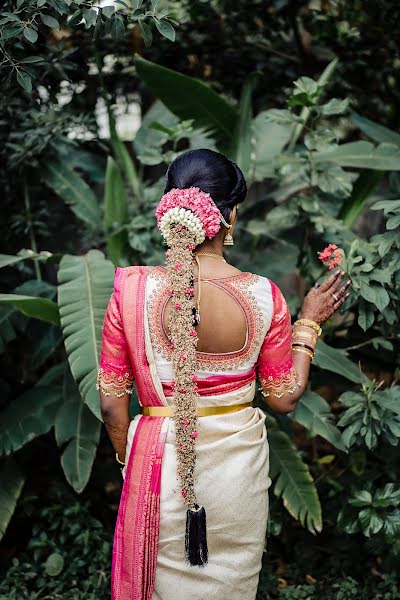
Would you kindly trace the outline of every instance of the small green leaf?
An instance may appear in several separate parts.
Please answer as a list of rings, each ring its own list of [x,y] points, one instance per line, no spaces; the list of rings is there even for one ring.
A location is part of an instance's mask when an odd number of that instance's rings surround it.
[[[52,577],[58,576],[62,571],[64,567],[64,559],[62,555],[58,553],[52,553],[47,559],[45,565],[45,570],[46,574]]]
[[[83,17],[85,20],[86,24],[86,28],[89,29],[95,22],[97,18],[97,12],[93,9],[85,9],[83,12]]]
[[[111,34],[114,40],[118,41],[118,40],[122,38],[125,32],[125,29],[124,24],[121,19],[115,16],[112,18],[111,29]]]
[[[32,82],[31,78],[29,74],[23,71],[19,70],[17,73],[17,80],[20,85],[29,93],[33,92],[32,91]]]
[[[47,26],[53,29],[59,30],[60,26],[58,20],[51,16],[46,14],[41,14],[40,16],[43,23]]]
[[[23,32],[25,38],[29,41],[33,43],[37,41],[38,37],[38,35],[37,31],[32,28],[28,27],[26,27]]]
[[[400,226],[400,215],[396,215],[388,219],[386,226],[387,230],[391,230],[396,229]]]
[[[152,43],[153,38],[151,29],[148,24],[142,21],[139,21],[139,26],[141,30],[144,42],[146,47],[150,47]]]
[[[375,303],[377,307],[380,311],[383,311],[388,305],[390,301],[390,299],[389,295],[387,291],[384,287],[380,286],[376,288],[376,298]]]
[[[105,6],[102,10],[103,15],[107,18],[111,18],[115,11],[115,7],[113,6]]]
[[[366,490],[363,490],[356,492],[350,500],[349,498],[349,502],[352,506],[359,507],[364,506],[373,504],[372,503],[372,496],[370,492]]]
[[[83,10],[79,9],[75,11],[75,12],[68,21],[68,26],[71,27],[72,27],[78,24],[82,19],[82,11]]]
[[[155,21],[158,31],[166,38],[173,42],[175,41],[175,30],[171,24],[165,20],[160,21],[156,19]]]
[[[34,63],[43,62],[45,59],[42,57],[33,55],[25,58],[21,61],[21,63],[26,64],[30,64]]]
[[[349,99],[340,100],[336,98],[332,98],[329,102],[321,106],[321,111],[323,115],[331,115],[342,114],[347,111],[349,104]]]

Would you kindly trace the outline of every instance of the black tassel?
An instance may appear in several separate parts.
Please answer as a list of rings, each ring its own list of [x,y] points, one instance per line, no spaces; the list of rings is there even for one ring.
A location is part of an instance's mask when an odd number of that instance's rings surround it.
[[[194,509],[188,509],[187,512],[186,524],[185,547],[186,558],[191,565],[196,566],[202,566],[208,562],[207,532],[206,527],[206,513],[204,507],[200,507],[196,504]]]

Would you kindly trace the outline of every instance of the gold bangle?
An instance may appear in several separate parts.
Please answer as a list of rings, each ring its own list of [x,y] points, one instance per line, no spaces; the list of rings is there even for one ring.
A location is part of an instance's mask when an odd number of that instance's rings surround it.
[[[318,337],[315,333],[310,332],[308,326],[307,328],[303,326],[297,326],[292,332],[292,336],[293,338],[298,337],[303,337],[312,341],[316,342]]]
[[[311,345],[316,346],[317,341],[317,337],[313,335],[308,335],[302,332],[294,332],[292,335],[292,343],[296,341],[306,341]]]
[[[311,361],[313,360],[314,356],[314,354],[308,350],[304,348],[295,347],[291,349],[293,350],[291,351],[297,352],[301,352],[306,354],[310,357]]]
[[[125,462],[124,462],[119,459],[118,452],[116,452],[116,461],[120,464],[125,466]]]
[[[317,334],[319,336],[321,335],[322,331],[321,327],[315,321],[307,319],[298,319],[294,324],[294,326],[299,325],[305,325],[313,329]]]

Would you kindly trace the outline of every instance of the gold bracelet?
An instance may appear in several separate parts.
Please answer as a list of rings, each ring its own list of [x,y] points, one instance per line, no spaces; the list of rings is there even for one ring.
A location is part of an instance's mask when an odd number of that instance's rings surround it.
[[[294,324],[294,326],[299,325],[305,325],[313,329],[317,334],[319,336],[321,335],[322,331],[321,327],[315,321],[307,319],[298,319]]]
[[[308,350],[304,348],[295,347],[291,349],[293,350],[291,351],[297,352],[301,352],[306,354],[310,357],[311,361],[313,360],[314,356],[314,354]]]
[[[310,332],[308,326],[307,328],[303,326],[297,326],[292,332],[292,338],[301,337],[308,339],[316,343],[318,337],[316,333],[312,333]]]
[[[118,452],[116,452],[116,461],[120,464],[125,466],[125,462],[124,462],[119,459]]]
[[[317,341],[317,337],[314,335],[307,335],[306,333],[302,332],[294,332],[292,335],[292,343],[296,341],[303,341],[308,343],[314,347],[315,348]]]

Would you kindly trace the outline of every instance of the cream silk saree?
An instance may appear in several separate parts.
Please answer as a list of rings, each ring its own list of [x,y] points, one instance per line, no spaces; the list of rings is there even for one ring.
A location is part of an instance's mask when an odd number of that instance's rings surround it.
[[[197,443],[196,486],[199,502],[207,508],[207,526],[209,562],[201,567],[187,565],[184,556],[184,543],[186,511],[179,492],[174,445],[174,424],[171,418],[138,415],[132,420],[129,429],[123,487],[115,531],[112,573],[112,600],[255,600],[265,541],[268,514],[269,452],[264,413],[257,407],[248,407],[235,412],[199,418]],[[149,268],[143,267],[116,268],[114,291],[109,303],[104,321],[99,376],[99,386],[103,382],[119,386],[122,391],[130,391],[134,379],[141,406],[169,406],[173,400],[170,383],[161,379],[148,312]],[[240,372],[226,370],[198,378],[199,406],[233,405],[251,402],[254,397],[256,373],[280,391],[293,383],[291,379],[290,316],[281,293],[271,281],[262,278],[263,293],[267,299],[264,308],[260,342]]]

